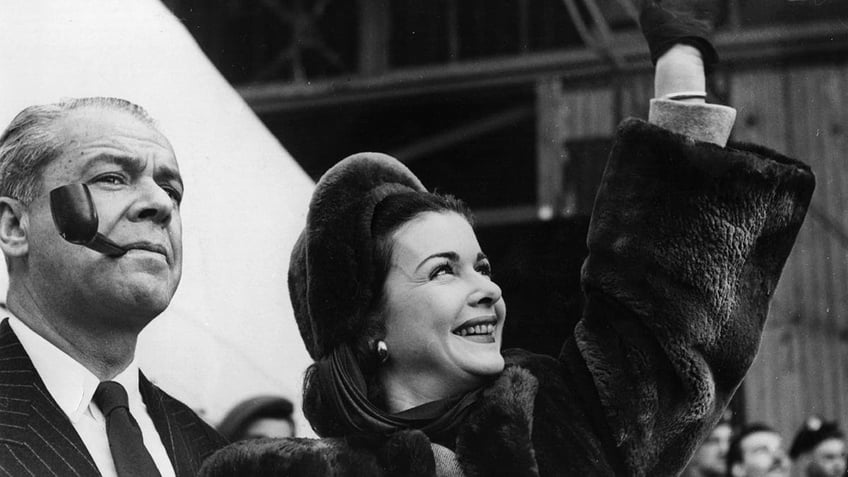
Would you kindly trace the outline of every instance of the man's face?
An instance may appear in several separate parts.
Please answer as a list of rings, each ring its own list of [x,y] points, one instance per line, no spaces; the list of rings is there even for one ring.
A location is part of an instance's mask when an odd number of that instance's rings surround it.
[[[267,417],[258,419],[255,421],[245,430],[243,439],[274,438],[285,438],[294,436],[293,424],[290,420]]]
[[[845,443],[842,439],[832,438],[822,442],[812,450],[810,457],[810,461],[807,467],[806,476],[811,477],[840,477],[844,475],[846,470],[846,447]]]
[[[715,427],[709,436],[703,442],[692,459],[690,466],[698,469],[701,475],[718,476],[724,476],[726,467],[726,457],[731,437],[732,430],[729,424],[722,423]]]
[[[782,439],[778,434],[768,431],[749,433],[740,443],[742,454],[741,462],[734,463],[732,470],[734,477],[786,477],[789,472],[789,461],[782,445]]]
[[[103,330],[129,329],[137,332],[168,306],[181,277],[181,223],[179,207],[183,188],[176,159],[168,140],[157,131],[128,113],[95,107],[86,107],[71,112],[54,123],[55,132],[66,141],[62,153],[43,169],[40,193],[26,210],[28,286],[39,296],[39,306],[48,306],[52,312],[62,311],[66,316],[85,316],[86,323]],[[99,232],[130,251],[119,257],[110,257],[63,240],[54,225],[49,204],[49,190],[71,183],[88,184],[99,218]]]

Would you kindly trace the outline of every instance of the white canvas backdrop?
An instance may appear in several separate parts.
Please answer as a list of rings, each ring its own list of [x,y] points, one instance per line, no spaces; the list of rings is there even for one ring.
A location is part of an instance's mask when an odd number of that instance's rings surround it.
[[[29,105],[53,102],[65,97],[108,96],[122,97],[146,107],[172,142],[186,183],[186,194],[182,209],[184,236],[184,275],[170,308],[142,333],[138,352],[141,365],[150,378],[215,424],[236,401],[260,393],[282,394],[293,399],[299,410],[301,376],[310,361],[295,327],[285,282],[290,250],[303,225],[312,182],[207,59],[180,22],[158,0],[5,0],[0,10],[0,129],[5,127],[18,111]],[[4,266],[0,275],[0,292],[4,296],[8,281]],[[307,434],[308,426],[301,418],[297,428]]]

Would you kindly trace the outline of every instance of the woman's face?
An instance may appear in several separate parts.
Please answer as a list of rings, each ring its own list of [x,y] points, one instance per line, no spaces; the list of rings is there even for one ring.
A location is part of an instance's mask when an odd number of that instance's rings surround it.
[[[386,322],[386,340],[390,357],[381,369],[389,398],[400,392],[410,406],[432,400],[451,396],[476,388],[489,377],[503,371],[504,361],[500,353],[505,307],[500,288],[492,281],[490,264],[481,250],[473,230],[465,218],[453,212],[442,213],[425,212],[395,231],[390,268],[385,282],[383,311]]]

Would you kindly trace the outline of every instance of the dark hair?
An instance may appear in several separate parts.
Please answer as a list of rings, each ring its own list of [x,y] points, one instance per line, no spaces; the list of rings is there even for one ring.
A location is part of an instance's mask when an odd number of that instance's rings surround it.
[[[277,396],[257,396],[241,402],[232,408],[218,426],[219,433],[231,442],[235,442],[246,437],[245,433],[251,424],[260,419],[266,418],[286,420],[290,423],[294,432],[294,421],[292,416],[293,408],[292,402],[285,398]]]
[[[726,477],[732,477],[732,468],[735,463],[742,461],[742,453],[741,444],[743,439],[752,434],[759,432],[766,432],[775,434],[779,434],[775,429],[763,423],[751,423],[741,428],[739,432],[731,439],[728,450],[726,460]]]
[[[382,406],[382,391],[375,380],[378,363],[374,349],[377,341],[385,334],[384,321],[380,313],[383,304],[384,286],[391,264],[394,243],[393,235],[400,227],[427,212],[460,214],[473,226],[473,219],[467,206],[460,200],[450,195],[420,191],[410,191],[387,196],[374,207],[371,223],[372,253],[375,274],[372,286],[373,298],[370,304],[365,331],[352,342],[347,344],[352,350],[356,362],[366,381],[368,399],[373,403]],[[340,420],[334,418],[334,411],[325,394],[330,391],[322,388],[318,374],[329,372],[329,362],[324,358],[310,365],[305,374],[303,393],[304,398],[303,411],[315,431],[321,436],[335,436],[347,434],[349,430],[339,428]]]
[[[451,195],[444,195],[426,192],[409,192],[388,196],[376,205],[373,212],[371,224],[371,235],[374,241],[373,248],[373,257],[375,273],[372,285],[372,302],[369,308],[373,312],[380,309],[382,305],[385,281],[391,264],[394,242],[392,235],[402,226],[424,213],[429,212],[452,212],[460,215],[473,225],[473,218],[467,206],[460,200]]]

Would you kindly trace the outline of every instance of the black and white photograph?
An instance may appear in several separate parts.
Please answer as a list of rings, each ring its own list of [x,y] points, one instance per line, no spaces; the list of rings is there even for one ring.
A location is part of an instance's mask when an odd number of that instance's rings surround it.
[[[345,476],[473,477],[504,476],[848,477],[848,110],[848,1],[817,0],[7,0],[0,9],[0,244],[6,267],[0,267],[0,476],[106,477]]]

